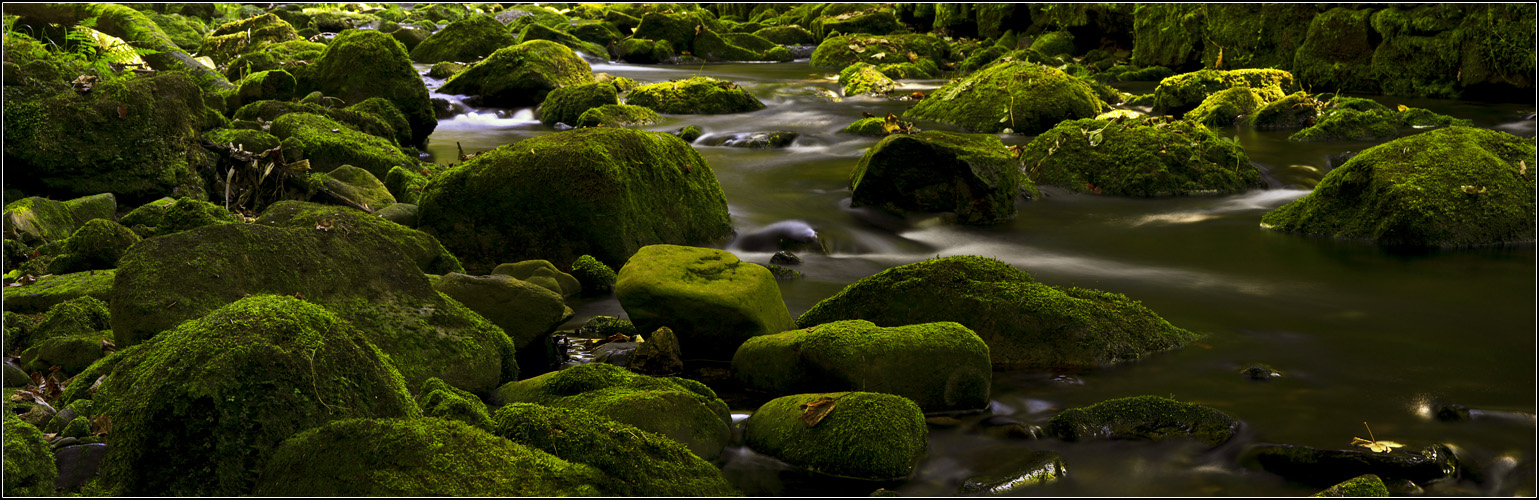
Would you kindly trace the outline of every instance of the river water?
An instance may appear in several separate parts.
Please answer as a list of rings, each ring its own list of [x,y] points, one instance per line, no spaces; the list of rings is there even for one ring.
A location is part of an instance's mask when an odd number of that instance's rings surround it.
[[[1059,411],[1113,398],[1152,394],[1215,407],[1245,423],[1241,436],[1215,451],[1194,449],[1190,444],[996,439],[961,428],[931,427],[929,453],[912,480],[896,485],[867,485],[806,477],[743,448],[730,451],[723,468],[742,491],[752,495],[867,494],[878,486],[892,487],[904,495],[956,495],[957,484],[1002,453],[1044,448],[1064,455],[1068,474],[1060,482],[1026,490],[1025,495],[1142,496],[1142,495],[1306,495],[1319,490],[1238,465],[1235,456],[1247,444],[1265,442],[1345,449],[1353,437],[1366,437],[1365,420],[1376,438],[1414,444],[1451,443],[1470,470],[1463,479],[1430,485],[1428,495],[1535,495],[1536,431],[1535,246],[1411,251],[1264,231],[1257,225],[1265,212],[1304,195],[1341,151],[1360,151],[1377,143],[1295,143],[1286,140],[1288,134],[1237,127],[1216,132],[1235,136],[1260,168],[1270,188],[1227,197],[1128,199],[1085,195],[1045,187],[1041,200],[1019,200],[1014,222],[989,227],[956,226],[943,216],[897,218],[849,206],[848,175],[873,139],[837,133],[863,114],[900,113],[912,103],[853,96],[836,103],[818,96],[817,89],[840,90],[831,72],[805,62],[684,66],[593,63],[593,71],[628,77],[646,84],[701,75],[732,80],[759,97],[768,107],[758,112],[728,115],[672,115],[648,130],[673,131],[690,124],[702,126],[706,136],[787,129],[802,134],[789,149],[760,150],[696,146],[718,177],[739,235],[780,221],[803,221],[817,230],[829,254],[801,253],[804,279],[781,282],[782,293],[793,318],[852,282],[887,268],[945,255],[993,256],[1029,272],[1042,283],[1119,292],[1143,303],[1173,324],[1205,336],[1182,350],[1152,355],[1136,363],[1069,373],[995,372],[991,412],[1041,426]],[[533,119],[532,110],[489,110],[488,108],[441,121],[425,151],[440,163],[454,162],[458,144],[467,154],[554,132]],[[1374,97],[1392,107],[1399,103],[1473,120],[1476,125],[1533,136],[1532,105]],[[614,298],[574,303],[572,327],[595,315],[624,315]],[[1484,410],[1488,418],[1443,423],[1431,415],[1440,402]],[[1268,363],[1284,375],[1268,381],[1249,380],[1238,372],[1249,363]],[[771,254],[727,247],[745,261],[767,263]],[[905,91],[934,89],[943,81],[906,82]],[[1123,90],[1149,93],[1153,84],[1128,84]],[[1007,144],[1025,144],[1032,138],[999,136]],[[956,130],[940,123],[918,122],[919,127]]]

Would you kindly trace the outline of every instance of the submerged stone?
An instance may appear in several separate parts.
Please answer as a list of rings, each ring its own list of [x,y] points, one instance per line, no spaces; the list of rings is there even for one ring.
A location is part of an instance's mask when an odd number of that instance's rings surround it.
[[[910,477],[926,449],[928,432],[923,413],[915,403],[901,396],[863,392],[786,395],[765,403],[744,424],[744,444],[758,452],[772,456],[792,465],[828,475],[874,480],[890,480]],[[807,414],[822,416],[808,419]]]
[[[889,209],[936,212],[943,211],[955,212],[959,222],[966,224],[995,224],[1013,219],[1015,215],[1015,198],[1023,192],[1035,194],[1035,186],[1021,177],[1019,163],[996,137],[980,134],[966,134],[937,131],[923,131],[912,134],[896,134],[885,137],[869,150],[856,165],[850,176],[853,207],[872,206]]]
[[[1221,412],[1205,406],[1153,396],[1139,396],[1103,401],[1087,407],[1070,409],[1055,416],[1045,428],[1052,435],[1068,441],[1100,439],[1122,439],[1160,441],[1172,438],[1191,438],[1213,448],[1227,441],[1237,432],[1240,422]]]
[[[1262,187],[1260,173],[1237,143],[1218,136],[1204,126],[1185,121],[1167,121],[1161,118],[1126,120],[1076,120],[1063,122],[1034,139],[1020,155],[1020,160],[1037,183],[1063,187],[1074,191],[1123,196],[1160,196],[1235,193]]]
[[[1011,61],[997,63],[938,89],[903,114],[904,118],[932,120],[958,125],[976,133],[999,133],[1007,129],[1026,135],[1038,134],[1065,119],[1088,118],[1098,115],[1106,106],[1088,83],[1055,68],[1025,61]]]
[[[669,327],[679,338],[684,355],[688,359],[729,360],[744,341],[755,336],[783,332],[794,327],[773,275],[764,267],[738,261],[735,255],[721,250],[670,245],[650,245],[637,251],[620,271],[615,294],[640,332],[650,332],[664,326]]]

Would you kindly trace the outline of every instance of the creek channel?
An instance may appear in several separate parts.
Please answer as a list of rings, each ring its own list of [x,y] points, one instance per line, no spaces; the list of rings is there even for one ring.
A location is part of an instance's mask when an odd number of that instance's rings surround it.
[[[1018,201],[1015,221],[983,228],[955,224],[944,215],[893,216],[851,207],[848,176],[866,149],[878,139],[837,132],[866,113],[899,115],[913,103],[861,96],[830,103],[819,90],[841,94],[833,73],[799,60],[788,64],[710,64],[689,67],[592,63],[593,71],[636,79],[641,84],[706,76],[737,82],[767,105],[766,110],[732,115],[669,115],[646,130],[671,131],[698,124],[706,134],[694,144],[719,179],[739,236],[782,221],[799,221],[815,228],[828,253],[801,252],[803,277],[779,285],[793,318],[858,279],[898,265],[953,255],[992,256],[1029,272],[1037,281],[1127,294],[1174,324],[1205,337],[1181,350],[1155,354],[1134,363],[1077,372],[995,372],[989,413],[1040,426],[1060,411],[1114,398],[1151,394],[1209,406],[1245,422],[1240,435],[1214,451],[1179,440],[1072,442],[991,438],[972,430],[932,426],[927,456],[909,482],[868,486],[790,471],[784,464],[739,447],[728,449],[723,470],[739,489],[750,495],[867,495],[879,485],[906,495],[957,495],[957,484],[1012,448],[1055,450],[1064,457],[1067,473],[1060,481],[1022,491],[1022,495],[1173,496],[1173,495],[1304,496],[1319,490],[1239,465],[1235,457],[1249,443],[1283,443],[1346,449],[1367,421],[1376,437],[1409,444],[1451,443],[1469,472],[1457,480],[1427,486],[1427,495],[1535,495],[1536,431],[1536,251],[1534,246],[1413,250],[1277,233],[1258,227],[1265,212],[1307,194],[1308,188],[1332,167],[1331,155],[1361,150],[1378,143],[1366,142],[1299,143],[1286,140],[1290,132],[1235,127],[1214,130],[1236,138],[1261,171],[1269,188],[1223,197],[1181,197],[1149,200],[1088,195],[1043,187],[1044,197]],[[538,122],[531,109],[477,109],[440,121],[425,151],[434,162],[455,163],[458,143],[468,154],[555,132]],[[1476,125],[1534,137],[1533,105],[1372,96],[1392,108],[1398,103],[1472,120]],[[791,146],[775,150],[699,145],[713,136],[789,129],[801,134]],[[1434,417],[1437,405],[1452,402],[1506,417],[1444,423]],[[600,314],[625,317],[615,298],[569,303],[578,314],[563,329]],[[1283,375],[1266,381],[1250,380],[1239,372],[1250,363],[1268,363]],[[745,261],[768,264],[772,253],[727,247]],[[945,81],[905,81],[901,92],[930,91]],[[1152,92],[1153,83],[1118,84],[1126,92]],[[1005,145],[1026,144],[1033,138],[999,135]],[[947,131],[956,127],[921,121],[916,126]],[[755,408],[731,408],[739,419]]]

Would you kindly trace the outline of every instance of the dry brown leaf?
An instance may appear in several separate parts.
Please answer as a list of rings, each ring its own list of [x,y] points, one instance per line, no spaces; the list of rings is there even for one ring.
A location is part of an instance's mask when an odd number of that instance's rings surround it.
[[[816,426],[819,423],[829,414],[836,404],[836,399],[825,396],[810,402],[802,404],[800,407],[804,412],[800,418],[810,427]]]
[[[92,429],[94,430],[94,434],[98,436],[106,435],[112,431],[112,422],[109,416],[105,414],[102,414],[92,421]]]

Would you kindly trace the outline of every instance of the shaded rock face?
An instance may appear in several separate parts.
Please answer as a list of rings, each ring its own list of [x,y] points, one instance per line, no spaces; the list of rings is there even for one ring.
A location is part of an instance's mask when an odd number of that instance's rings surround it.
[[[889,480],[909,477],[926,450],[928,432],[921,409],[910,400],[896,395],[860,392],[803,394],[780,397],[762,405],[744,424],[744,443],[754,450],[774,457],[793,465],[825,474],[873,480]],[[817,424],[810,424],[803,417],[808,404],[828,407]]]
[[[1097,439],[1126,439],[1159,441],[1172,438],[1192,438],[1213,448],[1227,441],[1236,433],[1240,423],[1222,412],[1200,405],[1151,396],[1141,396],[1104,401],[1087,407],[1067,410],[1054,417],[1047,427],[1047,431],[1057,437],[1070,441]]]
[[[1012,220],[1015,215],[1015,199],[1025,186],[1034,191],[1034,187],[1020,175],[1019,165],[999,140],[992,136],[933,131],[926,131],[915,134],[895,134],[882,139],[864,155],[851,174],[852,198],[851,207],[871,206],[912,211],[954,211],[959,222],[970,224],[992,224]]]
[[[1384,480],[1407,480],[1417,483],[1426,483],[1450,477],[1458,470],[1459,464],[1451,449],[1441,444],[1428,446],[1396,448],[1386,453],[1375,452],[1366,448],[1340,450],[1324,449],[1282,444],[1261,444],[1250,447],[1242,458],[1242,463],[1282,476],[1290,480],[1323,488],[1366,474],[1373,474]]]
[[[640,249],[620,271],[616,289],[616,296],[639,331],[649,332],[665,326],[677,334],[685,359],[729,360],[744,341],[754,336],[778,333],[794,327],[773,275],[764,267],[741,262],[731,253],[714,249],[665,245],[653,245]]]
[[[533,283],[503,275],[473,276],[457,273],[450,273],[435,281],[433,287],[485,317],[504,331],[513,344],[526,374],[543,372],[556,363],[553,343],[549,335],[552,330],[573,315],[572,309],[563,304],[561,295]]]
[[[1102,112],[1106,105],[1088,84],[1055,68],[1022,61],[995,63],[958,81],[947,84],[904,113],[904,118],[932,120],[958,125],[976,133],[999,133],[1008,129],[1020,134],[1037,134],[1052,127],[1063,119],[1090,118]],[[1031,81],[1031,85],[1021,85],[1019,81]]]
[[[535,259],[569,263],[585,253],[612,267],[623,263],[642,246],[659,243],[696,244],[720,241],[732,233],[724,196],[714,174],[697,152],[677,137],[663,133],[601,127],[574,130],[533,138],[483,153],[441,176],[425,189],[419,204],[417,223],[422,230],[436,236],[464,262],[471,273],[486,273],[499,263]]]

